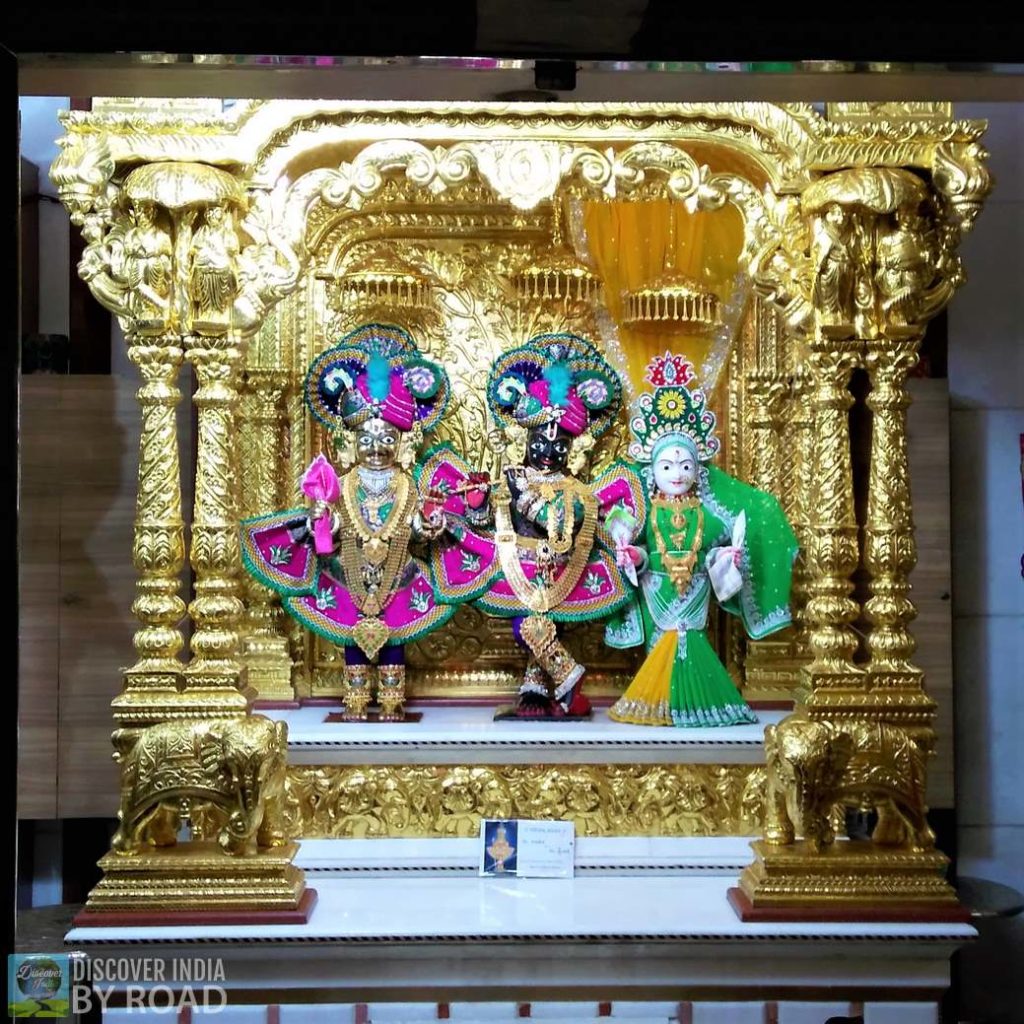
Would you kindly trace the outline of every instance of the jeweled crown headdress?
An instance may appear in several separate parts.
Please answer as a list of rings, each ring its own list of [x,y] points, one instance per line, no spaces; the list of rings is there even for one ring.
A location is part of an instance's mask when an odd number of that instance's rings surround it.
[[[357,427],[371,418],[380,417],[405,433],[417,429],[425,433],[437,425],[447,405],[449,390],[448,376],[443,367],[423,357],[411,336],[400,327],[375,323],[361,326],[342,337],[337,344],[319,355],[311,364],[305,382],[305,400],[314,418],[332,431]]]
[[[631,408],[630,429],[634,439],[628,446],[629,456],[637,462],[650,463],[657,448],[674,437],[687,439],[696,449],[698,459],[702,462],[710,461],[720,449],[720,442],[714,434],[717,418],[706,406],[706,395],[699,386],[689,387],[691,382],[696,383],[694,367],[685,357],[667,352],[662,356],[656,356],[647,366],[645,378],[654,388],[638,396]]]
[[[490,409],[496,424],[503,429],[513,426],[530,428],[556,422],[575,438],[587,433],[594,438],[600,437],[614,421],[621,405],[622,385],[617,373],[591,343],[573,333],[537,335],[526,344],[501,355],[491,367],[487,392]]]

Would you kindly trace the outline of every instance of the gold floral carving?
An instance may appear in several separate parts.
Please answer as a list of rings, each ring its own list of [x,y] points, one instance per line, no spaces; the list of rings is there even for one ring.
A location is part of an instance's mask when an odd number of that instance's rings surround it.
[[[495,765],[463,766],[399,765],[375,766],[289,766],[286,777],[284,809],[287,835],[311,838],[367,838],[413,836],[466,837],[477,835],[481,818],[542,818],[574,821],[578,836],[659,835],[695,836],[749,834],[758,831],[763,817],[764,767],[753,765]]]

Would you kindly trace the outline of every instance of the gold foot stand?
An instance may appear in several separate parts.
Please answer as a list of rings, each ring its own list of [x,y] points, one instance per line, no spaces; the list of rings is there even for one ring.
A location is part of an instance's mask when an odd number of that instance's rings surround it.
[[[305,886],[303,873],[291,863],[299,848],[297,843],[261,850],[248,857],[227,855],[214,842],[190,842],[133,856],[108,853],[98,862],[105,875],[89,896],[84,911],[75,919],[75,926],[109,926],[242,923],[305,923],[315,901],[315,892]]]
[[[776,846],[757,840],[751,844],[756,856],[754,862],[743,871],[738,888],[729,890],[729,902],[743,921],[967,921],[969,914],[958,901],[955,891],[944,879],[949,859],[937,850],[919,852],[899,847],[882,847],[867,841],[838,841],[817,853],[805,842]]]

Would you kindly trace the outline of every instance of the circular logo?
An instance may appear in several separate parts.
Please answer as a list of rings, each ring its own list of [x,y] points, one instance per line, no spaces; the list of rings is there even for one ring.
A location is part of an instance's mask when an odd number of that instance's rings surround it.
[[[16,982],[21,993],[28,998],[37,999],[51,998],[61,988],[62,974],[60,965],[54,960],[44,957],[39,957],[24,961],[17,967]]]

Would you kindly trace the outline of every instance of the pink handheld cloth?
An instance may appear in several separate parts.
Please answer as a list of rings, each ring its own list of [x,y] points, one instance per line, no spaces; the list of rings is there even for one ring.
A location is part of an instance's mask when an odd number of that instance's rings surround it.
[[[315,458],[306,471],[301,482],[301,488],[304,494],[316,502],[323,512],[313,523],[314,543],[317,554],[328,554],[333,548],[333,542],[329,504],[337,501],[340,494],[340,484],[339,479],[333,467],[322,453]]]

